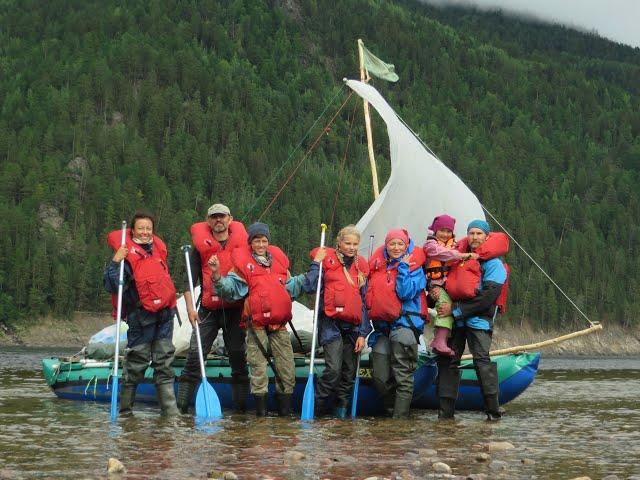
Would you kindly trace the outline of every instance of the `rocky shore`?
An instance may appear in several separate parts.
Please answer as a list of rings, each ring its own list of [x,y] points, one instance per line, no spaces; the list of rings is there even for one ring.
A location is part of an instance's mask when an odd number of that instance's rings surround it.
[[[82,348],[93,334],[113,322],[108,314],[96,312],[75,312],[72,319],[58,319],[49,317],[38,320],[32,326],[11,330],[4,328],[0,323],[0,346],[21,345],[31,347],[49,347]],[[544,349],[545,355],[558,356],[564,355],[605,356],[617,356],[640,355],[640,329],[624,329],[618,326],[604,325],[604,329],[596,333],[576,338]],[[498,325],[494,333],[494,349],[531,344],[569,333],[574,330],[558,331],[536,331],[526,326]],[[585,323],[584,329],[589,326]]]

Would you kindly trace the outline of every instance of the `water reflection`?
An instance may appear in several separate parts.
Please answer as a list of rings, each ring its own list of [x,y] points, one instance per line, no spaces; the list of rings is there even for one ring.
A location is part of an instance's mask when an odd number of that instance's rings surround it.
[[[281,478],[286,479],[393,477],[425,478],[433,472],[431,464],[438,460],[449,464],[457,476],[483,472],[491,478],[571,478],[585,474],[595,479],[614,473],[621,478],[640,474],[640,413],[636,406],[640,391],[640,359],[544,359],[537,381],[521,397],[507,406],[508,414],[500,424],[484,423],[481,413],[461,412],[456,422],[437,422],[433,411],[415,412],[409,420],[366,418],[352,420],[319,419],[306,426],[297,419],[265,418],[230,414],[206,428],[196,428],[192,417],[164,421],[153,407],[136,406],[136,416],[110,424],[108,404],[57,400],[43,381],[40,369],[40,358],[56,352],[3,350],[0,354],[0,478],[83,478],[104,477],[108,457],[120,458],[128,470],[127,479],[160,478],[206,478],[210,472],[234,471],[241,479]],[[490,461],[477,461],[487,442],[508,441],[516,448],[490,454]]]

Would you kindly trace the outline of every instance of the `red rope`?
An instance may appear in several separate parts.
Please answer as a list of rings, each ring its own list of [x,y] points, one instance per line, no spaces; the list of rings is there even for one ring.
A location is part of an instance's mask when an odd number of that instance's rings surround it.
[[[260,221],[266,213],[272,206],[288,184],[304,161],[309,157],[319,142],[323,135],[329,133],[330,127],[333,123],[350,99],[354,92],[352,90],[343,103],[315,140],[309,149],[305,153],[292,172],[268,205],[258,218]]]

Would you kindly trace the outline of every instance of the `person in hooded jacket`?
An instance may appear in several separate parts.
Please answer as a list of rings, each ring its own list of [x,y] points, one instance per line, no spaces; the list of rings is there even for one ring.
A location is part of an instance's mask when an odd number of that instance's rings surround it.
[[[367,314],[373,325],[373,331],[369,338],[369,345],[373,348],[370,355],[374,385],[382,398],[386,409],[391,410],[394,418],[400,418],[408,416],[413,395],[414,381],[413,376],[417,367],[418,351],[418,339],[428,318],[427,304],[425,292],[426,278],[422,268],[425,261],[425,256],[422,248],[416,247],[405,229],[392,229],[386,235],[385,244],[377,249],[369,260],[369,277],[366,298]]]
[[[365,347],[365,336],[364,331],[369,330],[364,299],[369,268],[366,260],[358,254],[361,235],[354,225],[348,225],[339,231],[336,241],[336,248],[326,248],[326,256],[323,261],[323,275],[320,287],[321,291],[319,311],[319,345],[323,347],[325,368],[316,385],[314,405],[317,413],[322,414],[327,411],[327,402],[333,397],[336,417],[345,418],[346,410],[350,400],[355,380],[358,353]],[[315,293],[318,286],[318,268],[312,268],[303,285],[304,293]],[[321,249],[313,249],[310,254],[313,259]]]
[[[166,246],[162,240],[154,234],[155,219],[149,214],[138,212],[134,216],[126,233],[125,245],[121,245],[121,230],[116,230],[107,235],[107,242],[115,252],[104,273],[103,277],[105,289],[114,295],[118,294],[120,262],[124,259],[123,316],[128,324],[127,343],[119,401],[119,413],[130,414],[134,404],[137,385],[143,381],[146,369],[150,366],[153,370],[153,377],[162,413],[165,417],[179,414],[174,391],[174,372],[172,367],[175,349],[172,341],[173,333],[173,321],[176,311],[176,290],[168,271]]]

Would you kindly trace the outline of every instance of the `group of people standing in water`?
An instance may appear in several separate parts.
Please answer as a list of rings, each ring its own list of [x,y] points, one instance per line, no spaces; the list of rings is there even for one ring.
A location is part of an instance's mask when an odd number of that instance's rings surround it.
[[[286,254],[271,242],[271,231],[265,223],[255,223],[245,228],[222,203],[210,206],[206,219],[191,226],[192,250],[189,260],[195,283],[201,285],[200,309],[194,310],[187,278],[184,287],[189,322],[199,325],[203,351],[207,354],[221,329],[231,368],[233,405],[235,411],[246,412],[249,393],[253,396],[257,416],[267,415],[268,365],[274,372],[278,415],[290,416],[295,377],[293,349],[286,326],[292,318],[292,300],[303,294],[320,293],[317,334],[324,353],[325,367],[315,386],[315,414],[345,417],[352,395],[360,352],[369,345],[372,380],[387,411],[395,418],[408,417],[413,394],[419,338],[430,321],[429,307],[435,307],[434,336],[430,349],[438,355],[439,418],[453,418],[460,380],[460,358],[468,343],[484,396],[487,419],[498,420],[502,413],[498,403],[498,381],[496,365],[488,358],[495,315],[504,306],[508,270],[501,258],[509,247],[504,234],[491,232],[486,221],[477,219],[468,224],[466,237],[457,242],[454,236],[455,219],[443,213],[432,221],[424,247],[416,244],[405,229],[395,228],[387,231],[384,243],[366,259],[360,255],[361,235],[353,224],[340,229],[334,247],[318,247],[309,252],[312,260],[306,273],[292,276]],[[174,390],[172,330],[176,304],[176,289],[168,271],[166,246],[156,234],[153,216],[136,212],[121,246],[119,230],[111,233],[107,241],[115,252],[103,275],[106,289],[114,295],[118,290],[119,262],[125,261],[123,311],[129,328],[119,405],[121,414],[130,413],[134,404],[136,387],[151,365],[163,415],[187,414],[200,380],[197,339],[194,332],[176,396]]]

